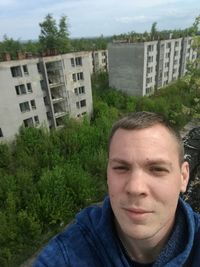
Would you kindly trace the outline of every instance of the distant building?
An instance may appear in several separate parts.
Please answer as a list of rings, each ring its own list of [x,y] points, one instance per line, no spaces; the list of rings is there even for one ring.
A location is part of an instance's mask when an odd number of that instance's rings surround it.
[[[196,51],[193,50],[192,45],[192,37],[187,37],[185,38],[172,39],[166,40],[145,42],[141,43],[125,43],[121,42],[111,43],[108,46],[109,78],[109,85],[130,95],[143,96],[152,94],[155,90],[160,88],[177,79],[185,74],[187,62],[196,59],[197,55]]]
[[[108,51],[106,50],[95,50],[90,52],[90,70],[91,74],[101,72],[107,72],[108,70]]]
[[[25,127],[32,126],[45,125],[48,129],[62,127],[64,119],[66,115],[76,118],[80,117],[86,114],[90,117],[93,109],[91,84],[90,61],[90,52],[78,52],[61,55],[50,56],[38,58],[27,58],[22,55],[18,55],[20,60],[10,60],[9,55],[5,55],[5,61],[0,63],[0,140],[12,140],[15,135],[18,131],[20,126],[24,125]]]

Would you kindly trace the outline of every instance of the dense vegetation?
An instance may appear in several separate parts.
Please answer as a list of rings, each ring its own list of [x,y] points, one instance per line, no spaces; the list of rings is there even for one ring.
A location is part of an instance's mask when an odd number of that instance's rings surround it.
[[[69,222],[80,209],[92,203],[101,201],[106,193],[106,171],[107,149],[107,140],[110,128],[114,120],[124,113],[142,110],[157,111],[166,115],[179,129],[193,116],[200,116],[199,89],[191,86],[191,76],[175,83],[157,92],[153,97],[132,97],[108,87],[108,79],[107,74],[103,73],[93,77],[94,115],[91,122],[85,118],[82,122],[66,118],[65,127],[59,130],[49,132],[44,128],[21,128],[19,133],[11,144],[0,144],[0,267],[17,266],[44,242]]]
[[[174,39],[183,37],[192,36],[198,35],[199,31],[200,16],[197,16],[192,26],[185,29],[163,30],[158,30],[157,27],[157,21],[152,24],[150,32],[145,31],[144,33],[138,33],[134,31],[127,33],[122,34],[113,36],[114,41],[115,40],[126,40],[130,42],[140,42],[156,40],[163,40],[172,38]]]

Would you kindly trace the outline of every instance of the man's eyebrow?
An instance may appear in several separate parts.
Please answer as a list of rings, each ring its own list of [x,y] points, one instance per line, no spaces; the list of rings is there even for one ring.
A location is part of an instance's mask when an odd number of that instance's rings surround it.
[[[146,159],[146,164],[149,165],[163,165],[167,166],[166,165],[170,167],[172,167],[172,163],[168,160],[160,159]],[[131,163],[127,161],[120,158],[112,158],[108,161],[110,161],[110,163],[118,163],[122,164],[131,165]]]
[[[168,160],[160,159],[147,159],[146,161],[148,165],[160,165],[158,164],[163,165],[169,165],[167,166],[172,167],[172,163]]]
[[[131,164],[125,160],[118,158],[111,158],[109,161],[112,163],[119,163],[129,165]]]

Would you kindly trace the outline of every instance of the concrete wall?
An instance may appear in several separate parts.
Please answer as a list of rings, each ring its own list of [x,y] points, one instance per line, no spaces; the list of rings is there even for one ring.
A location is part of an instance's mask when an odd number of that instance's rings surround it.
[[[109,71],[109,85],[130,95],[143,96],[152,94],[156,88],[160,88],[166,85],[182,76],[186,73],[187,62],[195,60],[197,56],[196,53],[192,47],[191,37],[187,37],[185,38],[172,39],[157,41],[153,41],[141,43],[112,43],[108,45]]]
[[[33,118],[34,122],[34,116],[38,116],[40,122],[47,126],[48,126],[48,123],[46,115],[46,110],[43,99],[43,93],[41,89],[40,82],[40,75],[37,69],[37,64],[38,60],[33,59],[31,60],[20,60],[4,62],[0,62],[0,114],[0,127],[2,130],[4,137],[0,140],[8,140],[12,139],[19,129],[19,127],[23,125],[23,120],[30,118]],[[12,77],[10,66],[20,66],[22,73],[22,77]],[[17,95],[16,93],[15,86],[19,85],[24,83],[26,90],[26,94]],[[21,112],[19,104],[27,101],[29,102],[30,110],[31,111]],[[30,103],[31,100],[35,100],[36,105],[36,109],[32,109]],[[31,83],[32,88],[32,92],[29,93],[27,90],[27,83]],[[22,65],[26,65],[28,69],[28,74],[23,73]]]
[[[63,99],[58,100],[58,104],[63,106],[66,112],[62,116],[69,114],[69,116],[76,118],[81,117],[86,114],[91,117],[93,109],[90,68],[89,67],[90,63],[89,52],[79,52],[67,54],[33,59],[27,59],[12,61],[0,62],[0,127],[4,137],[0,137],[0,141],[13,139],[16,133],[18,133],[19,127],[23,125],[23,121],[29,118],[32,118],[34,123],[34,117],[38,116],[40,124],[38,125],[44,124],[47,128],[52,127],[58,127],[57,118],[55,118],[54,105],[52,98],[52,86],[49,82],[46,66],[49,62],[54,62],[52,63],[60,62],[60,74],[62,81],[59,89],[61,90]],[[22,77],[13,77],[11,71],[11,66],[19,66],[22,73]],[[24,84],[26,89],[26,94],[17,95],[15,86]],[[19,104],[25,102],[29,102],[30,110],[25,112],[21,112]],[[81,65],[72,66],[71,62],[71,58],[76,58],[81,57],[82,61]],[[77,77],[79,73],[83,73],[83,79],[79,80],[73,81],[73,73]],[[32,92],[27,92],[27,83],[30,83],[32,87]],[[43,66],[41,74],[39,73],[37,65],[39,63]],[[36,108],[32,108],[30,102],[31,100],[35,100]],[[22,65],[27,65],[28,73],[24,73]],[[81,104],[78,108],[77,102],[81,103],[81,101],[85,101],[86,105],[81,107]],[[41,84],[41,80],[45,81],[45,87],[42,91]],[[48,97],[48,101],[47,106],[44,102],[44,97]],[[79,92],[79,87],[81,87],[84,86],[84,92]],[[50,110],[52,118],[48,119],[47,114]],[[78,88],[78,94],[75,93],[75,88]]]
[[[157,53],[158,53],[157,49],[157,45],[158,41],[152,41],[150,42],[145,42],[144,45],[144,67],[143,74],[144,72],[143,79],[143,96],[146,95],[150,95],[154,93],[155,88],[156,84],[157,66]],[[149,81],[147,80],[152,79]],[[150,58],[151,60],[151,61],[149,60]]]
[[[93,108],[92,94],[91,83],[90,64],[90,56],[89,52],[76,52],[78,53],[73,53],[62,55],[64,61],[65,67],[66,73],[65,71],[67,86],[67,90],[69,95],[70,107],[70,115],[73,117],[79,117],[85,114],[85,111],[89,116],[89,118],[92,114]],[[71,58],[75,58],[77,57],[81,57],[82,59],[82,66],[78,66],[72,67],[71,64]],[[79,72],[83,72],[84,78],[83,80],[76,80],[76,82],[73,81],[72,76],[74,74],[81,73]],[[82,100],[86,100],[86,106],[84,107],[77,108],[76,103],[76,102],[80,102]],[[79,93],[79,89],[77,95],[75,92],[75,88],[77,88],[82,87],[83,85],[85,89],[85,93]]]
[[[108,44],[108,51],[109,73],[109,83],[110,87],[114,87],[119,90],[125,91],[130,95],[134,95],[143,96],[143,80],[144,58],[144,43],[120,43],[118,44]]]

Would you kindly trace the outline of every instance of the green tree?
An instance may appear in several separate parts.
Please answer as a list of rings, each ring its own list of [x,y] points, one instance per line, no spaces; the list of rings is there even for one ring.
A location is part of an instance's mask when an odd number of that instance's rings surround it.
[[[28,41],[23,43],[24,50],[27,52],[29,52],[35,55],[39,53],[40,49],[40,45],[38,41],[34,41],[30,40]]]
[[[4,41],[0,42],[0,58],[1,62],[3,59],[3,55],[4,53],[8,53],[10,54],[12,59],[16,59],[17,57],[17,52],[25,50],[24,49],[23,44],[19,41],[20,40],[16,41],[11,38],[9,38],[5,35],[4,34],[3,40]]]
[[[41,27],[41,32],[39,36],[39,40],[41,47],[42,51],[55,50],[60,53],[65,53],[69,51],[69,35],[68,26],[66,20],[66,16],[62,16],[60,19],[59,26],[57,26],[56,21],[51,14],[47,14],[43,22],[39,23],[40,29]]]
[[[157,36],[157,22],[154,22],[151,27],[150,36],[151,36],[151,40],[155,40]]]
[[[70,47],[69,37],[69,33],[67,21],[67,17],[66,16],[62,16],[60,19],[59,26],[58,36],[59,48],[59,52],[61,53],[65,53],[69,51]]]
[[[55,18],[54,20],[51,14],[47,14],[44,21],[41,23],[39,23],[39,25],[41,28],[41,32],[39,36],[39,41],[43,50],[52,49],[56,49],[57,47],[57,43],[58,33]]]

